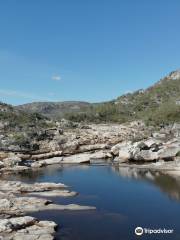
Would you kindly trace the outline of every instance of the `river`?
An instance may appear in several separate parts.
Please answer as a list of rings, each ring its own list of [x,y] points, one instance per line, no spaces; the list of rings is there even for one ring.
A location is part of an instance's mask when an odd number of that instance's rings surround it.
[[[74,203],[96,206],[97,210],[89,211],[46,211],[30,214],[41,219],[52,220],[59,224],[56,238],[63,240],[122,240],[145,239],[159,240],[160,239],[170,239],[175,240],[180,238],[180,178],[176,178],[157,172],[151,172],[147,170],[140,170],[109,165],[96,165],[92,166],[86,165],[80,165],[76,166],[51,166],[34,171],[29,173],[8,177],[8,179],[25,181],[29,183],[40,182],[61,182],[66,184],[73,190],[79,192],[79,195],[72,198],[52,198],[54,202],[63,204]],[[144,234],[140,237],[135,235],[134,230],[138,226],[145,228],[156,229],[160,228],[172,229],[175,231],[171,234]]]

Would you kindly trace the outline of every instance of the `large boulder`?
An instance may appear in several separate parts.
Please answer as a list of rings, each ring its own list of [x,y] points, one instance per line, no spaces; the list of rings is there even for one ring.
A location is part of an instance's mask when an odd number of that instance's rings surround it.
[[[134,151],[132,158],[133,160],[140,161],[153,161],[158,159],[158,155],[157,152],[153,152],[152,150],[140,150],[136,149],[138,150]]]
[[[119,162],[125,162],[131,159],[132,158],[131,149],[130,147],[125,148],[124,146],[124,148],[119,150],[119,154],[118,159],[119,157]]]
[[[119,156],[119,151],[127,151],[125,150],[129,151],[129,150],[132,146],[132,142],[130,141],[125,141],[120,143],[119,143],[115,145],[111,148],[111,153],[115,156]]]
[[[129,160],[138,161],[151,161],[158,160],[159,157],[157,153],[162,146],[162,142],[160,140],[152,139],[154,138],[150,138],[143,141],[140,141],[132,143],[133,142],[128,141],[117,144],[111,148],[111,152],[116,156],[119,156],[114,160],[121,162],[125,162]]]
[[[167,146],[162,149],[158,151],[158,158],[160,159],[164,159],[173,160],[176,155],[180,152],[180,146]]]

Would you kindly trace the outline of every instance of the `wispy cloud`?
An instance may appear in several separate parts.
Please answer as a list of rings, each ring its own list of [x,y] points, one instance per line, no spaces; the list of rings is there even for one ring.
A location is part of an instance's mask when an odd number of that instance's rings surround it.
[[[61,81],[61,79],[62,79],[60,75],[53,75],[51,78],[52,80],[57,81]]]
[[[11,97],[20,98],[33,101],[46,101],[50,99],[44,99],[46,98],[40,97],[38,95],[38,97],[34,95],[29,93],[21,92],[13,90],[5,89],[0,89],[0,97]]]

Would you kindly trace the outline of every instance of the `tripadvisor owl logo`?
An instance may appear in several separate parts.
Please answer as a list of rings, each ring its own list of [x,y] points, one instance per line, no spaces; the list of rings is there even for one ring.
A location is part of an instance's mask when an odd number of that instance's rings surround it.
[[[141,236],[143,233],[143,228],[141,227],[136,227],[135,230],[135,234],[139,236]]]

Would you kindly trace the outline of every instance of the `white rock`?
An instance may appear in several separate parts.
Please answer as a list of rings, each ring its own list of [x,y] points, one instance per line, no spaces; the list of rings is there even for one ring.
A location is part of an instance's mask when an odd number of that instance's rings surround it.
[[[119,143],[115,145],[111,148],[111,152],[116,156],[120,155],[119,154],[120,149],[121,150],[130,149],[131,146],[132,148],[132,142],[128,141],[127,142],[125,141],[120,143]]]

